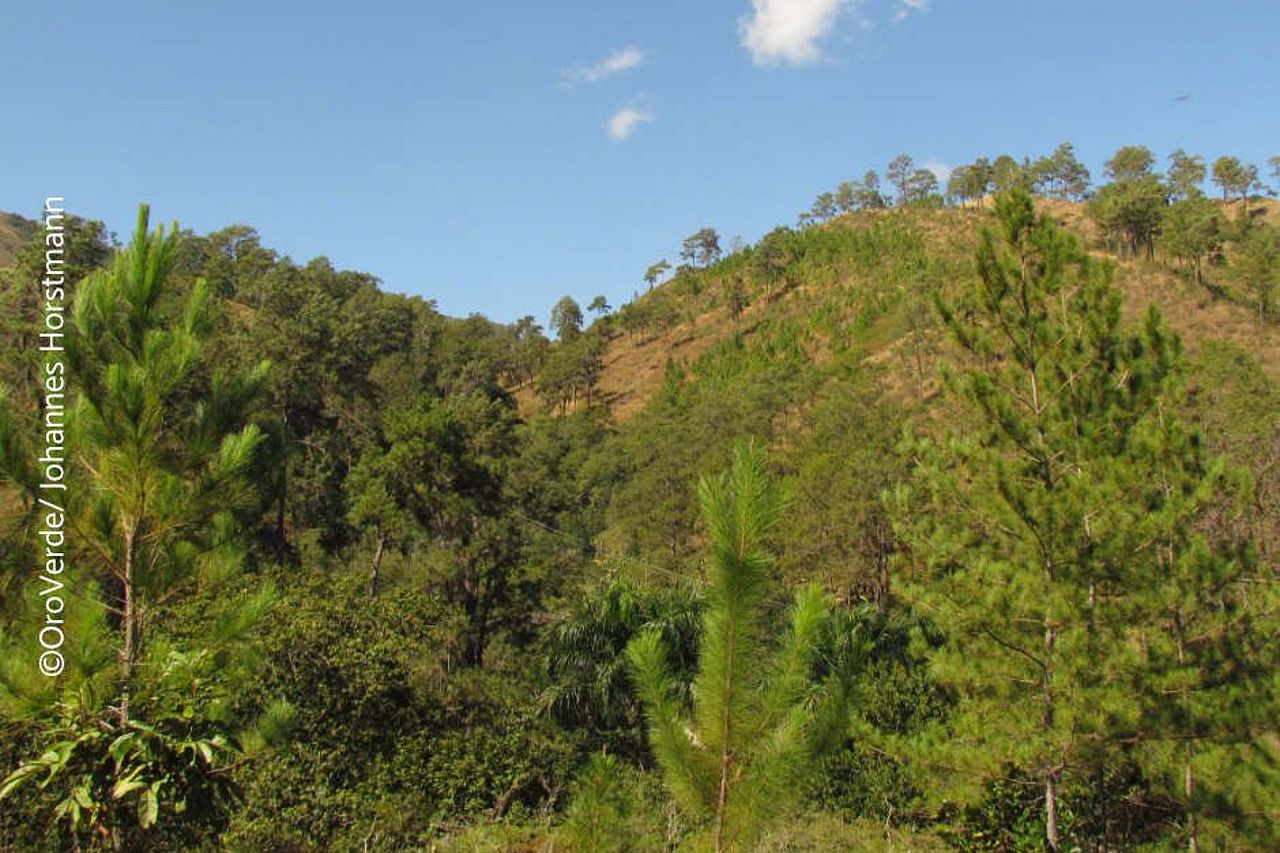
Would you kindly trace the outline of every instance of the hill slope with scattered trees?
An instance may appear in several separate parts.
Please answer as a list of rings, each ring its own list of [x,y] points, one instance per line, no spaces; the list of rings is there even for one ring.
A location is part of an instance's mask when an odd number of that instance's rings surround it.
[[[25,231],[0,279],[5,348],[0,359],[0,641],[0,850],[466,851],[993,850],[1274,849],[1277,840],[1276,613],[1280,539],[1280,354],[1275,287],[1280,278],[1278,213],[1251,165],[1175,153],[1163,175],[1140,145],[1118,150],[1098,187],[1067,144],[1042,159],[979,159],[941,181],[903,155],[885,173],[842,184],[752,245],[725,245],[708,225],[638,276],[645,293],[616,308],[604,297],[559,299],[542,324],[442,316],[429,300],[381,292],[371,275],[282,258],[245,225],[205,235],[155,227],[144,208],[129,245],[115,247],[100,223],[71,217],[65,389],[73,400],[63,425],[49,422],[50,360],[34,343],[44,242]],[[69,447],[63,562],[46,563],[48,516],[35,465],[53,428]],[[67,637],[65,673],[53,680],[38,672],[39,638],[55,591]]]

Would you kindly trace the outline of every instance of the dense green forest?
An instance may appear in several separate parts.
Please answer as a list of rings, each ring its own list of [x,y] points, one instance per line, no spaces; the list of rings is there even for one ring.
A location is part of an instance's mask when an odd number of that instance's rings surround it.
[[[604,296],[566,296],[540,321],[444,317],[430,300],[383,292],[374,276],[280,256],[246,225],[201,235],[154,223],[145,204],[124,243],[92,219],[64,216],[65,263],[49,267],[47,228],[10,215],[0,245],[0,612],[0,851],[391,851],[1274,850],[1280,843],[1280,734],[1276,690],[1280,589],[1280,210],[1254,165],[1175,152],[1164,171],[1144,146],[1121,147],[1098,185],[1066,144],[1041,159],[998,157],[957,168],[944,186],[907,156],[843,184],[750,246],[704,227],[637,277],[637,296],[615,310]],[[65,299],[65,353],[41,352],[48,301]],[[58,625],[66,668],[54,679],[39,670],[43,629]],[[47,491],[49,446],[65,444],[66,491]]]

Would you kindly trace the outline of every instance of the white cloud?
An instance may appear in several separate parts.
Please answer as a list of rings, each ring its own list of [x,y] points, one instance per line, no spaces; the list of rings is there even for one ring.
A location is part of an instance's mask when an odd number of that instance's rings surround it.
[[[621,72],[636,68],[643,64],[646,54],[640,47],[629,45],[615,51],[603,59],[591,65],[565,69],[561,74],[562,81],[567,84],[584,83],[596,83]]]
[[[833,29],[839,12],[855,0],[753,0],[753,16],[739,18],[742,43],[751,54],[753,62],[758,65],[803,64],[815,62],[823,56],[817,43]]]
[[[902,21],[913,12],[917,12],[923,14],[929,10],[930,0],[896,0],[896,5],[892,17],[894,23]]]
[[[922,168],[932,172],[937,178],[940,184],[945,187],[953,171],[953,167],[935,159],[930,159],[922,164]]]
[[[641,123],[653,121],[656,117],[652,112],[636,104],[632,103],[616,111],[609,119],[606,126],[609,137],[615,141],[622,141],[628,138]]]

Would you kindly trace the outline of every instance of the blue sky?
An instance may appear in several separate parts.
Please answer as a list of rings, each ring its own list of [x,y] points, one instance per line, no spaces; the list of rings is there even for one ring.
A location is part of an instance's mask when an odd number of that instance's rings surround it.
[[[447,314],[480,311],[504,322],[530,312],[543,321],[558,296],[630,298],[650,261],[677,256],[680,239],[707,224],[750,241],[808,207],[814,195],[904,152],[942,167],[1000,153],[1037,156],[1068,139],[1094,173],[1120,144],[1146,143],[1162,158],[1179,146],[1210,159],[1226,152],[1260,164],[1280,151],[1280,2],[1042,2],[1038,0],[709,0],[338,3],[253,2],[9,4],[0,17],[2,208],[35,217],[45,195],[64,195],[70,207],[126,234],[139,201],[149,200],[156,216],[205,232],[238,222],[256,226],[264,243],[301,262],[323,253],[337,265],[378,275],[386,289],[432,297]]]

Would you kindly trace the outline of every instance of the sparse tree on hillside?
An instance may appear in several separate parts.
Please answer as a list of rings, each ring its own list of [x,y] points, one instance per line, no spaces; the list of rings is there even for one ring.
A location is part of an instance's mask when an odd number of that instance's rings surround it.
[[[809,212],[811,217],[814,221],[821,222],[827,221],[835,214],[837,209],[836,198],[831,192],[822,192],[816,198]]]
[[[996,158],[991,169],[991,179],[992,189],[996,192],[1006,192],[1016,187],[1023,186],[1027,178],[1022,167],[1011,155],[1004,154]]]
[[[574,339],[581,331],[584,319],[581,307],[571,296],[567,295],[559,300],[553,308],[550,317],[549,325],[556,333],[560,341],[564,342]]]
[[[882,209],[888,205],[880,189],[880,179],[875,170],[868,170],[864,175],[859,186],[855,188],[856,206],[861,209]]]
[[[706,268],[721,258],[721,249],[719,243],[719,236],[714,228],[706,227],[682,241],[681,259]]]
[[[1150,260],[1154,255],[1154,240],[1167,206],[1168,196],[1166,188],[1154,175],[1147,174],[1144,178],[1119,180],[1104,186],[1088,204],[1088,213],[1098,224],[1112,249],[1120,256],[1136,257],[1142,249]]]
[[[597,295],[592,300],[587,307],[587,310],[594,313],[598,316],[603,316],[608,314],[613,310],[603,295]]]
[[[1172,196],[1177,200],[1186,200],[1201,194],[1200,186],[1206,178],[1207,171],[1203,159],[1197,155],[1189,155],[1179,148],[1169,156],[1170,164],[1167,177]]]
[[[532,381],[541,367],[549,342],[546,338],[541,327],[532,315],[527,315],[518,319],[512,328],[512,352],[510,358],[514,381],[520,383]]]
[[[1257,181],[1257,166],[1242,163],[1239,159],[1231,156],[1222,156],[1214,162],[1212,170],[1213,182],[1222,189],[1224,202],[1231,196],[1238,196],[1242,207],[1247,201],[1248,194]]]
[[[938,177],[929,169],[915,169],[907,179],[905,200],[910,203],[918,203],[925,202],[937,196],[939,189]]]
[[[857,209],[858,205],[858,199],[857,188],[854,182],[850,181],[844,181],[838,185],[834,196],[834,200],[836,208],[840,213],[848,213]]]
[[[1048,194],[1053,197],[1067,199],[1081,199],[1087,191],[1090,183],[1090,175],[1088,170],[1077,158],[1071,143],[1064,142],[1057,147],[1051,155],[1044,160]]]
[[[1152,175],[1155,158],[1151,151],[1145,146],[1124,146],[1116,151],[1112,158],[1105,163],[1105,172],[1108,177],[1117,182],[1128,182],[1141,180]]]
[[[729,277],[726,283],[725,300],[734,326],[735,334],[739,333],[739,324],[741,316],[747,305],[747,292],[741,275],[734,275]]]
[[[671,265],[665,258],[651,265],[645,270],[644,279],[647,284],[650,291],[667,271],[671,270]]]
[[[899,204],[905,203],[908,199],[908,183],[914,169],[914,161],[908,154],[901,154],[894,158],[887,167],[886,176],[888,180],[897,190]]]
[[[1254,299],[1258,312],[1259,324],[1264,323],[1267,317],[1276,312],[1276,294],[1280,284],[1280,229],[1268,224],[1260,224],[1249,231],[1231,262],[1231,275]]]
[[[962,205],[969,200],[979,200],[989,192],[993,173],[993,167],[990,161],[985,158],[979,158],[972,164],[961,166],[954,170],[948,182],[948,193],[961,201]]]
[[[751,270],[763,281],[767,295],[772,295],[773,289],[783,278],[792,261],[792,231],[785,227],[779,227],[772,230],[761,239],[751,259]]]
[[[962,165],[957,167],[952,171],[947,183],[946,192],[949,197],[960,202],[961,207],[965,206],[967,201],[971,198],[971,165]]]
[[[1160,237],[1164,250],[1191,269],[1197,284],[1203,284],[1203,260],[1220,251],[1223,243],[1223,229],[1220,213],[1213,203],[1202,195],[1185,198],[1169,207],[1163,219]]]

